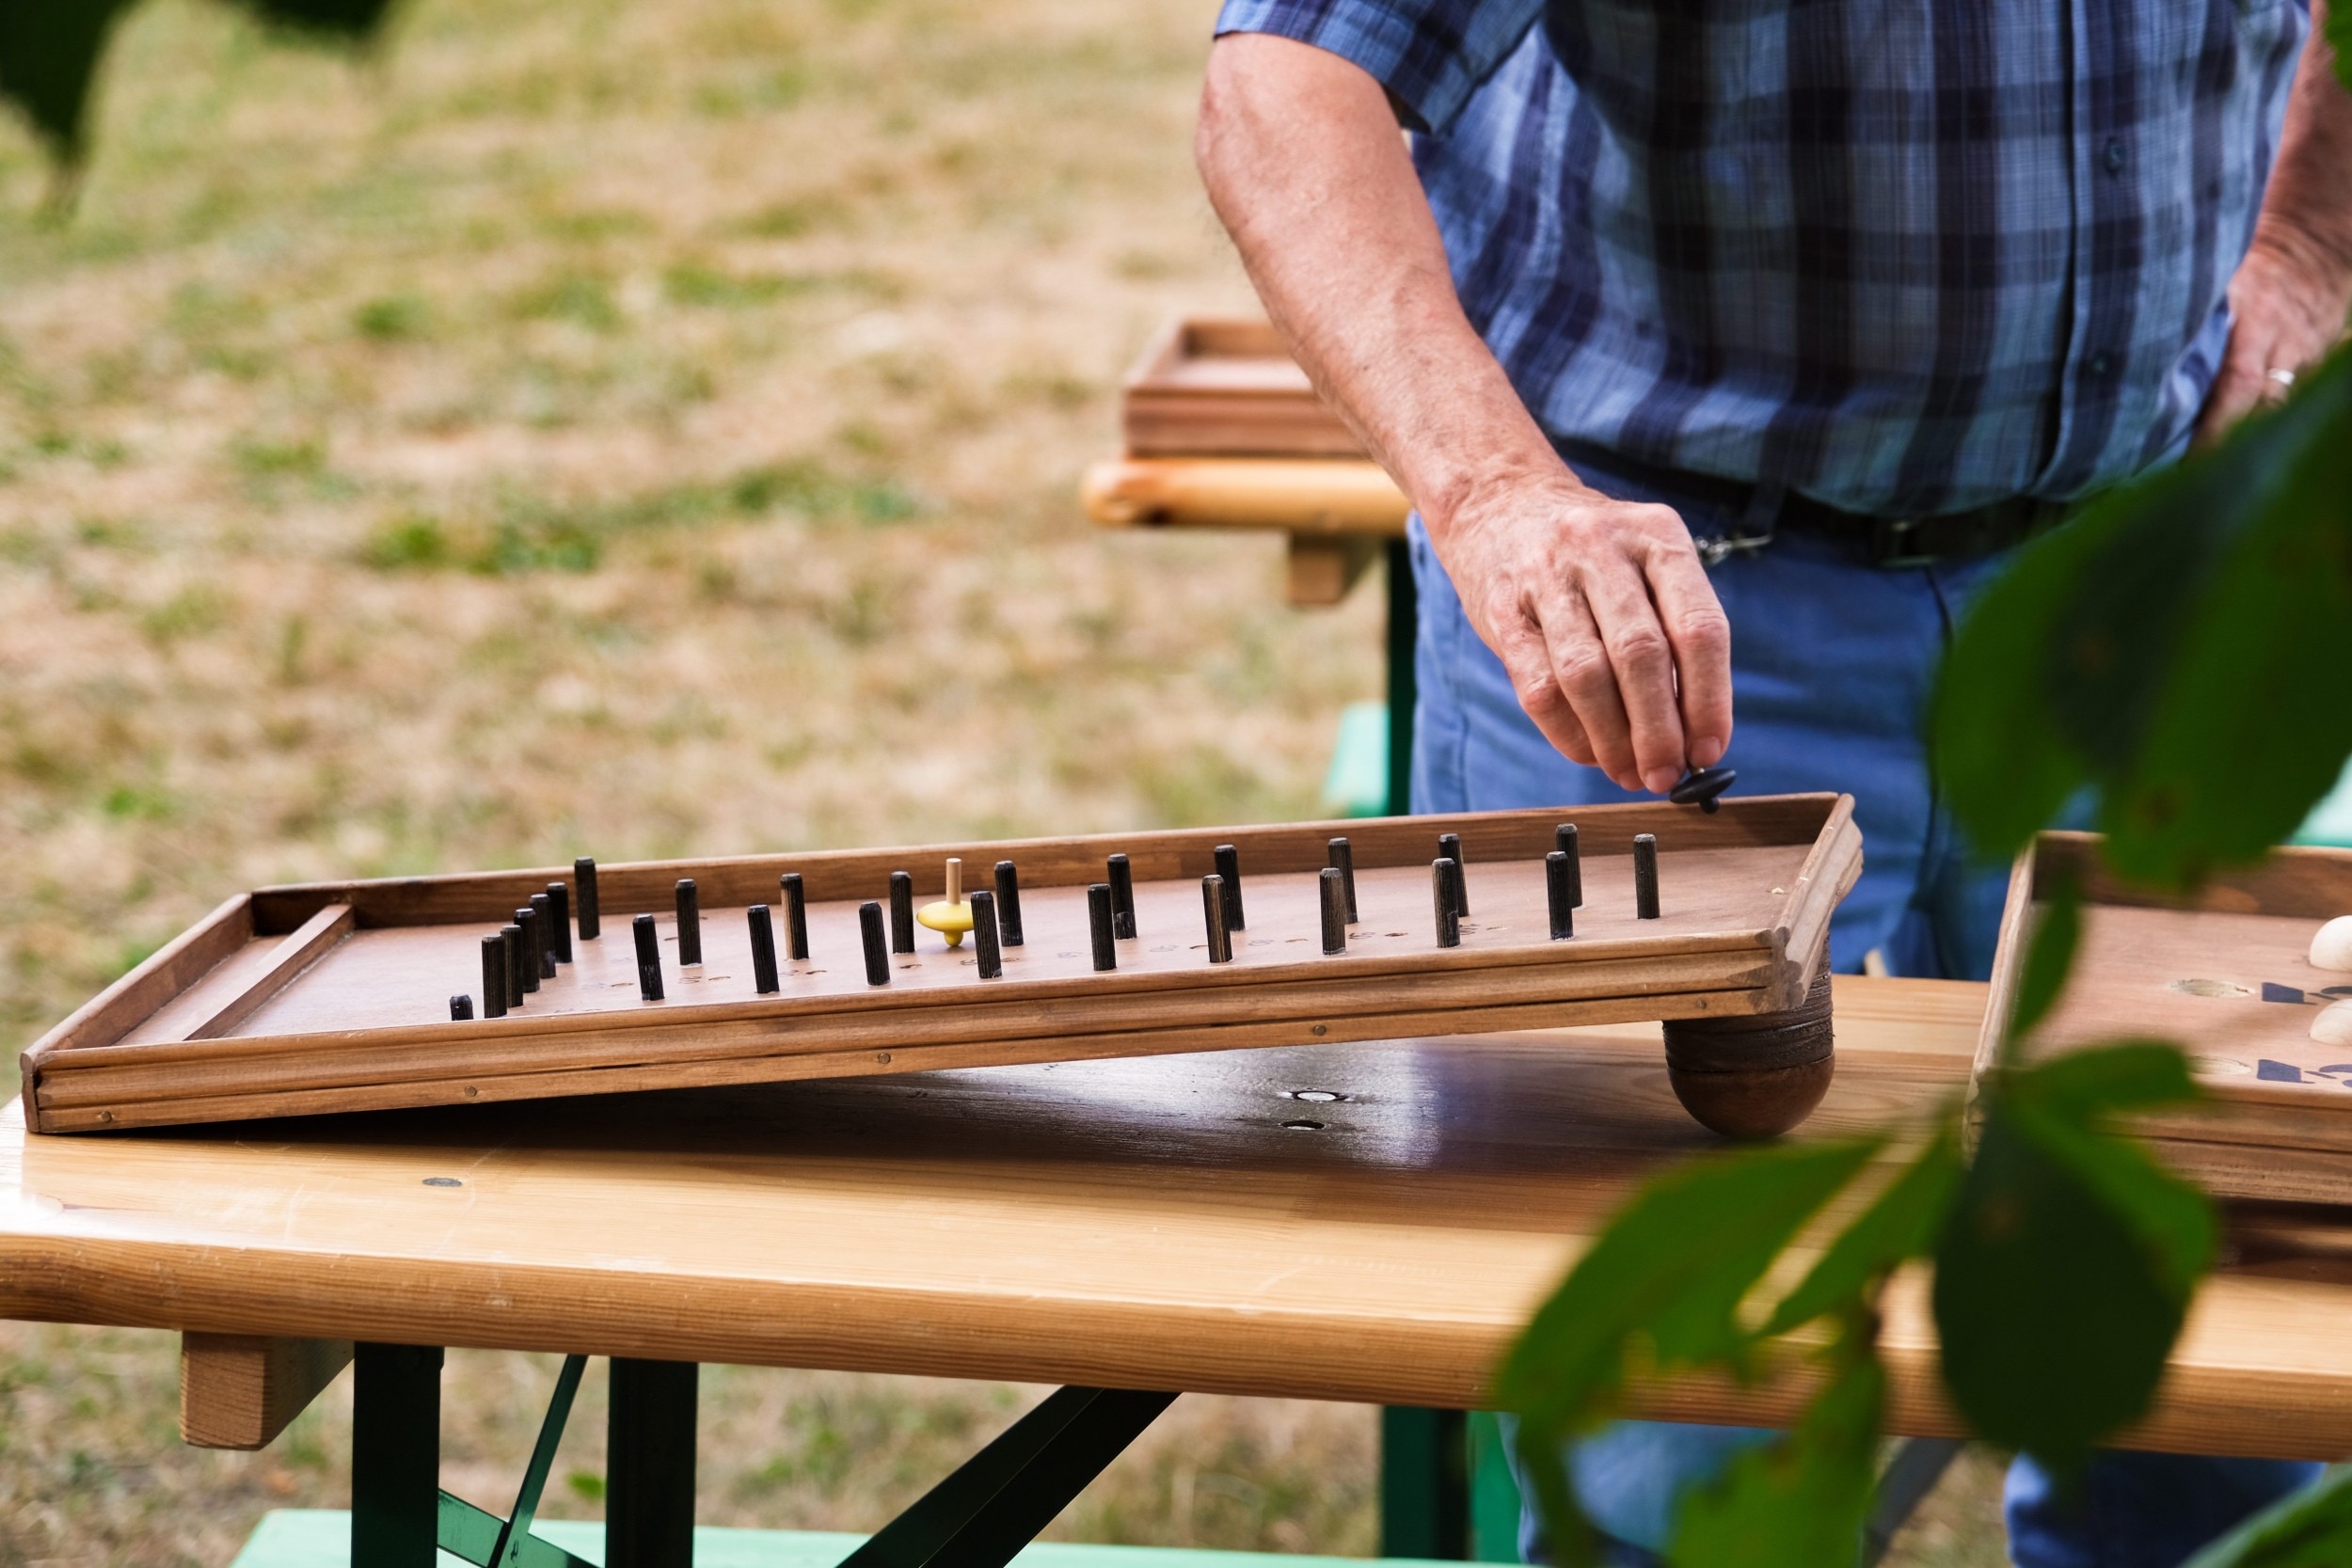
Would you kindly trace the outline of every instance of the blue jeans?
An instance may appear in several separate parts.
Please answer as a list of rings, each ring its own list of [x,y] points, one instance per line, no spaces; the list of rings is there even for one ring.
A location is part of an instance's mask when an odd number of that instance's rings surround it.
[[[1795,533],[1719,564],[1710,575],[1732,627],[1735,730],[1726,764],[1738,769],[1740,794],[1840,790],[1853,795],[1866,847],[1864,873],[1832,922],[1832,964],[1851,973],[1874,947],[1899,974],[1982,979],[1989,972],[2008,873],[1973,858],[1938,798],[1922,732],[1934,673],[1956,620],[2001,560],[1889,571],[1873,567],[1844,545]],[[1411,543],[1420,604],[1412,809],[1449,812],[1636,800],[1557,752],[1520,710],[1501,662],[1475,634],[1416,519]],[[2040,1468],[2020,1458],[2010,1475],[2006,1508],[2013,1561],[2021,1568],[2169,1568],[2240,1518],[2316,1476],[2316,1465],[2112,1452],[2098,1456],[2076,1494],[2061,1498]],[[1669,1535],[1676,1496],[1770,1433],[1750,1429],[1623,1422],[1577,1446],[1566,1460],[1581,1499],[1608,1542],[1612,1563],[1650,1564]],[[1580,463],[1584,481],[1615,497],[1674,505],[1701,536],[1734,531],[1734,521],[1691,497],[1651,490]],[[1540,1552],[1531,1516],[1521,1543],[1532,1561]]]

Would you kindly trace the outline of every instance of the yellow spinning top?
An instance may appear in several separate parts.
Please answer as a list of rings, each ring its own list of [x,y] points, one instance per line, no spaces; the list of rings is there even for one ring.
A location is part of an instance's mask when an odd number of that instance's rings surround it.
[[[951,857],[946,860],[945,899],[925,905],[915,915],[921,925],[943,933],[950,948],[960,947],[965,934],[975,927],[971,905],[963,897],[961,890],[961,863],[960,858]]]

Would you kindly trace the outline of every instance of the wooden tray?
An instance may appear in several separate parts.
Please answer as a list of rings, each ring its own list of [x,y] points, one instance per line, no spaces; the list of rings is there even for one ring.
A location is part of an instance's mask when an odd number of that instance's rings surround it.
[[[450,996],[479,988],[481,939],[564,871],[541,870],[266,888],[231,899],[38,1041],[23,1057],[28,1123],[49,1132],[683,1086],[1638,1020],[1692,1020],[1719,1032],[1803,1006],[1822,966],[1828,918],[1861,865],[1850,797],[1820,795],[1723,800],[1720,816],[1663,803],[1579,810],[1584,900],[1572,940],[1549,940],[1543,863],[1563,812],[1519,812],[615,865],[598,872],[603,934],[506,1017],[453,1022]],[[857,904],[884,897],[893,869],[914,873],[918,901],[938,896],[949,854],[986,879],[999,858],[1017,863],[1026,943],[1005,949],[1002,977],[980,980],[970,943],[954,950],[927,929],[881,987],[866,981]],[[755,994],[744,908],[777,899],[784,872],[804,877],[812,958],[784,962],[780,993]],[[1115,851],[1131,856],[1139,937],[1118,942],[1115,971],[1093,970],[1086,893]],[[1248,924],[1228,964],[1206,962],[1200,882],[1221,843],[1238,847]],[[1343,955],[1322,953],[1317,880],[1330,837],[1351,839],[1360,915]],[[1457,948],[1436,947],[1430,864],[1441,832],[1462,836],[1470,912]],[[630,928],[640,911],[659,921],[666,1000],[640,1000]],[[1630,849],[1636,833],[1658,836],[1661,918],[1635,919]],[[677,965],[674,888],[682,877],[698,882],[705,962]]]
[[[1124,385],[1122,413],[1126,451],[1133,456],[1200,455],[1363,458],[1363,448],[1341,420],[1324,404],[1270,324],[1261,321],[1181,318],[1166,325],[1130,372]]]
[[[2129,1037],[2169,1038],[2190,1051],[2209,1103],[2198,1111],[2148,1117],[2138,1124],[2176,1166],[2224,1197],[2352,1204],[2352,1051],[2312,1043],[2307,1032],[2329,988],[2352,996],[2352,975],[2316,972],[2308,961],[2309,940],[2324,920],[2352,911],[2352,850],[2284,847],[2253,870],[2219,876],[2194,900],[2169,900],[2114,880],[2099,866],[2096,834],[2047,833],[2019,860],[2013,872],[1977,1065],[1979,1072],[1994,1059],[2013,1010],[2026,936],[2042,911],[2036,889],[2057,871],[2074,870],[2085,888],[2084,929],[2073,976],[2033,1042],[2036,1054]]]

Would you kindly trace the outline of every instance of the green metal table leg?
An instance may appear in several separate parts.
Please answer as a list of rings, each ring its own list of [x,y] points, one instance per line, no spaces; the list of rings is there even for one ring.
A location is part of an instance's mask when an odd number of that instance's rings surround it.
[[[1387,1558],[1465,1560],[1471,1556],[1468,1425],[1464,1411],[1386,1406],[1382,1411],[1380,1481],[1380,1556]]]
[[[362,1343],[355,1348],[351,1568],[435,1568],[438,1515],[438,1433],[442,1349]]]
[[[698,1367],[692,1363],[614,1358],[611,1364],[605,1568],[691,1568],[695,1498]]]
[[[1411,764],[1417,689],[1415,657],[1418,620],[1417,588],[1413,577],[1408,542],[1399,538],[1387,543],[1385,563],[1387,608],[1387,695],[1389,713],[1389,813],[1399,816],[1409,810]]]

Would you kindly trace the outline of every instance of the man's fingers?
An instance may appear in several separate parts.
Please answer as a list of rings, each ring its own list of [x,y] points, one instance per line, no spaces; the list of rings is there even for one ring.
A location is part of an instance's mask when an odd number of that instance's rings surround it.
[[[1502,637],[1498,654],[1513,682],[1514,690],[1522,707],[1553,747],[1573,761],[1594,767],[1597,760],[1591,741],[1554,676],[1548,648],[1541,631],[1531,620],[1515,620],[1512,630]]]
[[[1675,686],[1674,650],[1650,598],[1646,579],[1634,561],[1621,557],[1603,562],[1586,578],[1588,599],[1614,679],[1614,694],[1628,726],[1633,770],[1641,787],[1664,794],[1681,775],[1686,750]]]
[[[1584,598],[1571,589],[1549,595],[1537,609],[1548,651],[1549,676],[1569,703],[1595,752],[1595,764],[1623,789],[1637,790],[1644,786],[1626,707],[1619,691],[1619,677],[1591,610]]]
[[[1659,549],[1648,564],[1647,582],[1663,629],[1672,645],[1689,766],[1710,768],[1720,762],[1727,750],[1733,721],[1729,623],[1695,550],[1682,543]]]

